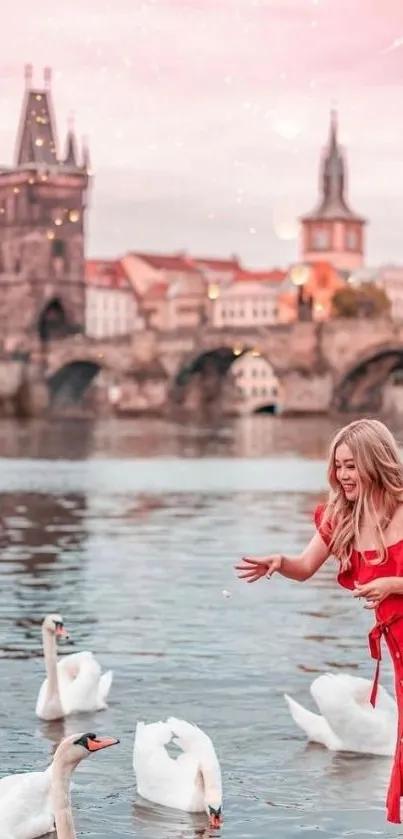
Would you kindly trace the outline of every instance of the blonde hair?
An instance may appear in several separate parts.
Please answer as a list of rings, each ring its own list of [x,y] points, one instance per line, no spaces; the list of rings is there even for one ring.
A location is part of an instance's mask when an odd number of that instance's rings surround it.
[[[350,566],[354,542],[359,545],[359,533],[364,521],[370,528],[377,555],[371,564],[381,564],[387,559],[387,550],[384,533],[394,515],[398,505],[403,501],[403,465],[400,459],[397,443],[393,435],[382,422],[372,419],[361,419],[351,423],[340,430],[333,439],[330,447],[328,469],[328,478],[330,490],[322,521],[331,531],[331,550],[340,562],[341,570],[347,570]],[[337,449],[342,444],[348,445],[358,474],[359,492],[356,500],[348,501],[337,479],[335,462]]]

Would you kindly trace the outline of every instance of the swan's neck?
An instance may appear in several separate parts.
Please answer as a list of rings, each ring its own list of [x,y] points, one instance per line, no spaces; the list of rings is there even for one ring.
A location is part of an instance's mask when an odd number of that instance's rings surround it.
[[[47,688],[47,701],[54,700],[60,703],[57,673],[57,647],[55,635],[43,628],[42,632],[45,664],[48,683]]]
[[[200,772],[203,780],[205,800],[209,802],[212,806],[219,807],[222,803],[222,781],[219,763],[215,755],[210,759],[205,759],[200,762]]]
[[[55,821],[56,831],[58,839],[76,839],[76,833],[74,825],[69,791],[71,774],[73,767],[65,764],[62,758],[56,757],[53,762],[52,769],[52,781],[51,786],[52,802]]]

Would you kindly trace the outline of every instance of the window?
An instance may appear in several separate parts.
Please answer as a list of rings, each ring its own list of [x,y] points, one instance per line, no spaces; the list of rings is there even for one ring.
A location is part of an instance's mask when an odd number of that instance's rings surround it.
[[[347,230],[346,237],[346,245],[349,250],[356,250],[358,246],[358,240],[357,231],[353,229],[349,229],[351,230]]]
[[[313,246],[315,250],[324,250],[328,249],[329,245],[329,238],[328,231],[322,228],[314,229],[313,236]]]

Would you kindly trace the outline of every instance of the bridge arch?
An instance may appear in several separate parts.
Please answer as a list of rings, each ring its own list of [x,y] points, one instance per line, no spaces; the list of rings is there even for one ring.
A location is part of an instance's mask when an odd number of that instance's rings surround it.
[[[348,412],[355,413],[377,411],[381,410],[383,398],[383,389],[391,375],[399,370],[403,370],[403,344],[394,344],[375,347],[358,357],[355,362],[346,369],[336,383],[333,391],[332,408],[339,412]]]
[[[199,393],[199,402],[206,404],[216,402],[226,396],[224,392],[230,369],[234,374],[233,382],[234,388],[232,396],[240,401],[236,413],[277,412],[281,395],[281,386],[272,364],[257,347],[241,345],[237,346],[219,345],[217,347],[209,348],[189,357],[181,366],[174,378],[171,394],[174,402],[178,404],[185,404],[192,385],[196,379]]]
[[[78,405],[82,402],[86,394],[94,380],[101,370],[101,364],[91,360],[74,360],[64,364],[47,378],[47,384],[49,392],[50,404]]]

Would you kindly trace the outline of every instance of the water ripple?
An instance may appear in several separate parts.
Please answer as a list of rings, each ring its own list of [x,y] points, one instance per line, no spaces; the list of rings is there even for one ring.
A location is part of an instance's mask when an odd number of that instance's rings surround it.
[[[312,707],[309,686],[314,675],[330,668],[372,676],[366,641],[370,618],[349,595],[336,587],[333,563],[303,586],[278,578],[249,588],[236,579],[231,566],[242,552],[298,551],[312,531],[311,513],[321,494],[316,463],[290,461],[253,462],[242,467],[223,459],[204,463],[150,460],[93,464],[10,460],[2,462],[0,590],[0,747],[3,773],[46,766],[61,736],[84,726],[121,737],[120,747],[86,761],[76,774],[73,795],[79,833],[99,839],[134,836],[144,839],[190,839],[210,836],[203,818],[150,807],[136,799],[132,767],[133,736],[137,719],[155,720],[172,713],[196,721],[211,734],[222,762],[226,800],[223,836],[256,839],[323,836],[327,838],[397,835],[385,832],[383,800],[391,761],[334,754],[307,745],[290,718],[282,696],[284,690]],[[115,670],[110,709],[101,715],[48,725],[38,723],[34,715],[36,695],[44,675],[39,624],[46,611],[62,611],[74,643],[60,646],[60,655],[84,648],[93,650],[103,667]],[[391,670],[385,661],[382,681],[391,690]],[[222,597],[222,589],[229,589],[231,598]]]

